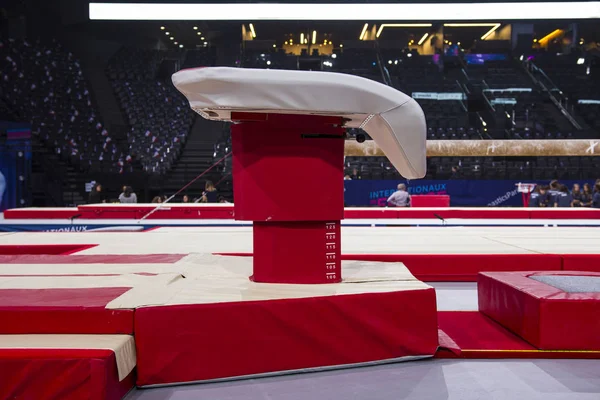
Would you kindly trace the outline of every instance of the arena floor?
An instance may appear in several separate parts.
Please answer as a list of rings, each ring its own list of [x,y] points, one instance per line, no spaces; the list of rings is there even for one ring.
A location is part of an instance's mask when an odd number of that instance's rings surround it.
[[[510,399],[545,400],[600,399],[600,360],[434,360],[421,361],[363,368],[230,382],[136,390],[127,395],[128,400],[239,399],[406,399]],[[342,227],[342,254],[349,254],[583,254],[599,253],[600,228],[535,227]],[[166,227],[144,232],[27,233],[0,233],[0,245],[47,244],[96,244],[99,245],[77,253],[82,255],[157,254],[180,254],[225,252],[252,252],[252,229],[247,227]],[[436,288],[439,311],[477,311],[476,283],[462,282],[429,283]]]

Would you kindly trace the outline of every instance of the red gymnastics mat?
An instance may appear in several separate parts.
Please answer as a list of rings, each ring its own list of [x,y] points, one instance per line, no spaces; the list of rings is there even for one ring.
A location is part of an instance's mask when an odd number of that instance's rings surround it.
[[[134,311],[126,309],[114,310],[104,308],[108,303],[128,291],[130,287],[108,287],[110,288],[36,289],[0,289],[0,334],[133,334]]]
[[[133,388],[135,379],[134,370],[125,378],[120,380],[118,375],[116,359],[113,351],[105,349],[0,349],[0,399],[10,399],[79,400],[83,399],[92,400],[120,400]]]
[[[69,255],[98,246],[95,244],[30,244],[28,245],[0,245],[0,257],[4,255]]]
[[[600,351],[600,286],[600,272],[562,271],[545,271],[543,272],[489,272],[480,274],[478,284],[479,310],[529,343],[536,348],[550,350],[561,350]]]
[[[438,316],[438,324],[440,332],[440,347],[436,354],[437,358],[495,359],[522,358],[568,359],[586,358],[600,359],[600,351],[539,350],[501,325],[477,311],[439,311]]]

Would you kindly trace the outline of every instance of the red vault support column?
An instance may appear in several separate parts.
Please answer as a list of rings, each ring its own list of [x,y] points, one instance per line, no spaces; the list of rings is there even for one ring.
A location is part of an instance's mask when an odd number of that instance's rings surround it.
[[[274,283],[300,283],[307,284],[341,282],[340,253],[340,221],[343,217],[343,182],[344,130],[341,117],[297,115],[236,113],[231,119],[238,122],[232,126],[233,176],[235,198],[234,207],[236,220],[253,221],[254,258],[252,279],[257,282]]]

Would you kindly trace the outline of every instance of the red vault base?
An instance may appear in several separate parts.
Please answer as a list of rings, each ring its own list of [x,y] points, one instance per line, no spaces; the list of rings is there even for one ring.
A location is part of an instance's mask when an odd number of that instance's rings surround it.
[[[341,281],[340,258],[340,240],[341,234],[339,221],[329,222],[316,221],[318,222],[277,222],[271,223],[255,222],[253,226],[254,268],[252,280],[256,282],[285,283],[304,283],[308,284],[329,283],[336,283]]]
[[[488,272],[479,274],[478,286],[479,310],[539,349],[548,350],[600,350],[600,293],[570,293],[530,278],[535,275],[568,275],[600,277],[599,272],[548,271],[546,272]]]

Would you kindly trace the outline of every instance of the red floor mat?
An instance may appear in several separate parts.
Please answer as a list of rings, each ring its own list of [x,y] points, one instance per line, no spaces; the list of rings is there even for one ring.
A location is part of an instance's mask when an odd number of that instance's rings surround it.
[[[0,255],[67,255],[89,249],[97,246],[97,244],[31,244],[29,245],[0,245]]]
[[[0,264],[83,264],[165,264],[176,263],[186,256],[186,254],[150,254],[128,255],[111,254],[79,255],[51,255],[29,254],[2,255],[0,248]]]
[[[600,358],[600,351],[549,351],[539,350],[479,312],[473,311],[464,312],[460,311],[438,312],[438,327],[459,347],[460,352],[455,349],[446,349],[441,347],[435,357],[442,358],[472,358],[476,359],[487,358]],[[442,341],[441,346],[445,345]]]

